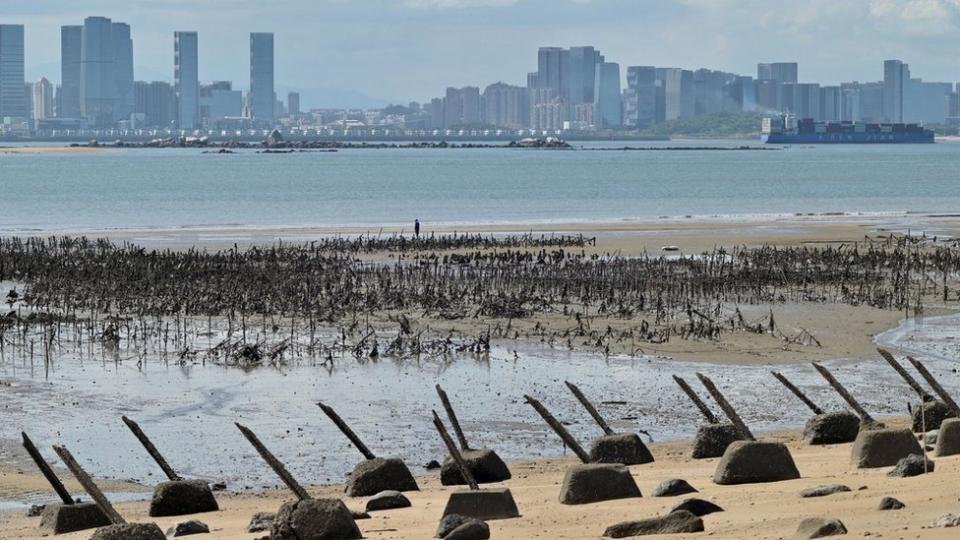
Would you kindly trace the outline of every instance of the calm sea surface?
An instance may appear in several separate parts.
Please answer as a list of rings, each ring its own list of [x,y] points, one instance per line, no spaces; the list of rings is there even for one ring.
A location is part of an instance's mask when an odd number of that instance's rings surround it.
[[[415,218],[432,225],[638,220],[691,216],[697,217],[840,212],[884,213],[889,212],[943,213],[960,211],[960,142],[943,142],[932,145],[908,145],[791,147],[776,151],[544,151],[505,149],[438,149],[342,150],[336,153],[258,154],[248,150],[231,155],[207,155],[198,150],[122,150],[76,154],[0,155],[0,234],[128,228],[378,226],[411,223]],[[756,142],[710,142],[630,143],[634,146],[702,145],[733,146]],[[587,148],[618,143],[587,143]]]

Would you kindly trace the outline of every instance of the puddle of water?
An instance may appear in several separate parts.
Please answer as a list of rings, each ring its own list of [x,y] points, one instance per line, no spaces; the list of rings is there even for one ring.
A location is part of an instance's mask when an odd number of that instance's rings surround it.
[[[320,400],[334,407],[376,454],[402,456],[417,474],[422,464],[446,455],[430,421],[430,409],[441,409],[433,386],[440,383],[450,396],[472,445],[493,447],[508,461],[561,455],[561,442],[523,400],[524,393],[538,397],[560,420],[572,422],[568,429],[584,444],[601,433],[562,384],[564,380],[576,381],[617,431],[644,429],[658,441],[690,437],[702,419],[670,377],[679,374],[700,391],[694,372],[702,371],[713,379],[755,431],[800,427],[811,414],[769,374],[770,366],[727,366],[649,358],[606,358],[598,354],[557,350],[533,344],[495,344],[488,361],[465,355],[450,362],[379,361],[359,364],[351,358],[340,359],[333,370],[308,365],[247,371],[213,365],[168,366],[150,359],[139,369],[135,359],[122,362],[73,358],[54,361],[49,372],[8,359],[0,367],[0,388],[6,421],[0,424],[0,439],[19,439],[19,430],[27,431],[48,458],[52,459],[51,443],[65,444],[91,473],[99,477],[134,480],[149,486],[163,480],[163,475],[120,420],[122,414],[136,420],[181,476],[227,482],[230,490],[276,486],[279,482],[232,423],[239,422],[251,427],[303,484],[338,483],[362,457],[315,405]],[[950,390],[959,387],[956,375],[949,376],[960,353],[960,314],[907,323],[876,338],[884,346],[911,347]],[[912,392],[881,359],[831,363],[835,375],[873,414],[904,414]],[[777,367],[824,409],[844,408],[843,402],[808,364]]]

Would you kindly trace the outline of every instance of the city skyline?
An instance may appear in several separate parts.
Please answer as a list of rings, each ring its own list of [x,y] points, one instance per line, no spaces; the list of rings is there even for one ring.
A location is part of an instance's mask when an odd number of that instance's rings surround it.
[[[302,108],[382,105],[391,102],[425,101],[439,89],[502,82],[519,85],[534,67],[519,50],[531,50],[543,45],[592,45],[621,66],[621,85],[625,85],[625,66],[659,65],[693,69],[700,67],[752,75],[755,62],[786,57],[802,64],[800,81],[833,84],[851,80],[875,80],[876,62],[889,58],[907,59],[927,80],[960,81],[960,61],[948,45],[960,38],[960,4],[952,0],[863,0],[839,3],[821,1],[778,3],[773,7],[757,2],[683,0],[627,2],[622,0],[564,1],[549,4],[538,0],[419,0],[367,3],[362,6],[336,2],[292,2],[281,10],[240,0],[219,0],[194,6],[183,2],[140,2],[135,8],[104,0],[84,2],[82,6],[61,1],[41,0],[22,6],[8,6],[2,23],[26,25],[27,81],[45,77],[54,85],[60,84],[59,28],[94,14],[128,22],[132,28],[137,80],[173,82],[169,62],[169,35],[180,28],[177,18],[189,12],[189,28],[200,33],[201,81],[228,80],[246,83],[249,68],[244,50],[250,32],[269,31],[276,34],[276,94],[300,91]],[[763,58],[756,58],[758,42],[763,44]],[[156,20],[171,21],[169,27],[154,24]]]

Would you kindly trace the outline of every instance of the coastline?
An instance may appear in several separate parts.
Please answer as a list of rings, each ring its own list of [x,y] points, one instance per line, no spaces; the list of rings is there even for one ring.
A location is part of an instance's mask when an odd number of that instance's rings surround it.
[[[960,472],[960,456],[936,458],[936,472],[913,478],[891,478],[886,475],[888,468],[854,470],[849,464],[850,444],[811,446],[800,441],[799,431],[763,433],[760,439],[786,443],[801,473],[801,479],[772,483],[720,487],[711,481],[718,459],[690,460],[689,455],[690,440],[649,445],[656,459],[655,463],[629,467],[644,497],[609,501],[582,506],[565,506],[556,501],[565,469],[576,462],[568,457],[510,464],[513,478],[502,485],[509,487],[521,512],[521,518],[489,521],[492,538],[542,538],[599,539],[604,528],[617,522],[663,515],[687,496],[660,498],[650,496],[654,486],[666,479],[683,478],[701,492],[690,495],[716,503],[725,511],[703,517],[706,533],[670,535],[680,540],[704,537],[725,539],[790,537],[801,520],[810,517],[840,518],[853,536],[885,536],[909,533],[910,537],[929,539],[954,539],[955,529],[925,528],[943,514],[957,511],[954,479]],[[198,519],[210,525],[211,533],[204,537],[216,540],[251,540],[265,533],[246,533],[246,527],[253,513],[264,511],[272,512],[292,497],[286,488],[216,494],[221,508],[218,512],[171,518],[148,518],[146,502],[122,502],[116,505],[128,521],[144,522],[155,521],[164,529],[184,519]],[[447,498],[454,488],[441,486],[436,471],[417,478],[421,491],[405,493],[412,503],[411,508],[371,513],[372,518],[357,522],[365,538],[398,540],[432,538]],[[39,518],[26,518],[22,509],[0,511],[0,521],[8,534],[26,540],[38,540],[44,536],[36,527]],[[852,491],[819,498],[801,498],[798,492],[811,487],[836,483],[848,485]],[[340,483],[308,487],[310,495],[343,497]],[[881,497],[892,496],[904,502],[908,509],[897,512],[877,511]],[[343,498],[349,509],[363,511],[366,498]],[[87,539],[90,531],[58,535],[65,540]],[[906,420],[900,417],[891,423],[904,426]]]

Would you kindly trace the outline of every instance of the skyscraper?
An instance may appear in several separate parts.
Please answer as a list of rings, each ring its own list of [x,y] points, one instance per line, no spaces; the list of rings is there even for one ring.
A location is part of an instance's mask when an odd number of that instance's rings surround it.
[[[198,65],[198,32],[179,32],[175,33],[175,78],[176,114],[177,128],[191,130],[199,127],[199,88]]]
[[[126,23],[116,22],[111,25],[112,44],[114,55],[114,66],[113,70],[115,83],[114,121],[129,120],[130,115],[133,111],[135,98],[133,92],[134,75],[133,58],[133,42],[131,36],[130,26]]]
[[[5,117],[16,118],[26,118],[29,113],[28,97],[25,91],[24,68],[24,25],[5,25],[0,25],[0,124]]]
[[[483,123],[499,127],[506,127],[514,129],[520,129],[526,127],[528,121],[529,101],[527,88],[519,87],[499,82],[487,86],[483,93]]]
[[[82,79],[81,70],[82,40],[83,26],[61,26],[61,81],[58,105],[57,116],[63,118],[81,118],[81,91]]]
[[[40,120],[53,117],[53,105],[54,101],[53,88],[49,81],[45,78],[42,78],[33,85],[32,93],[33,107],[33,119]]]
[[[250,82],[249,99],[250,115],[253,120],[273,125],[274,120],[275,105],[274,80],[274,33],[250,33]]]
[[[81,64],[81,114],[92,127],[106,128],[114,124],[114,109],[116,93],[116,79],[114,73],[114,56],[112,30],[112,20],[102,17],[87,17],[84,22],[82,37]]]
[[[774,80],[783,83],[798,83],[798,64],[795,62],[779,62],[775,63],[758,63],[757,80]]]
[[[903,122],[903,110],[905,87],[910,79],[909,66],[898,60],[885,60],[883,64],[884,76],[883,80],[882,117],[885,122]]]
[[[300,113],[300,94],[297,92],[289,92],[288,95],[287,104],[288,114],[291,116],[298,116]]]
[[[168,82],[150,82],[136,81],[134,85],[135,103],[134,112],[142,114],[145,126],[167,128],[176,120],[175,108],[175,97],[174,90]]]
[[[649,66],[632,66],[627,68],[627,88],[624,94],[624,124],[634,129],[646,129],[657,122],[657,83],[656,68]]]
[[[692,117],[695,113],[695,97],[693,75],[692,71],[675,68],[657,68],[657,77],[664,94],[664,120],[673,120],[679,118]]]
[[[786,97],[782,96],[784,85],[796,84],[798,80],[798,64],[794,62],[781,62],[777,63],[759,63],[757,70],[757,104],[759,109],[769,111],[780,110],[785,111],[790,109],[794,106],[792,95]]]
[[[593,107],[593,119],[595,127],[604,128],[618,127],[622,125],[622,120],[619,64],[615,63],[606,62],[596,65]]]

